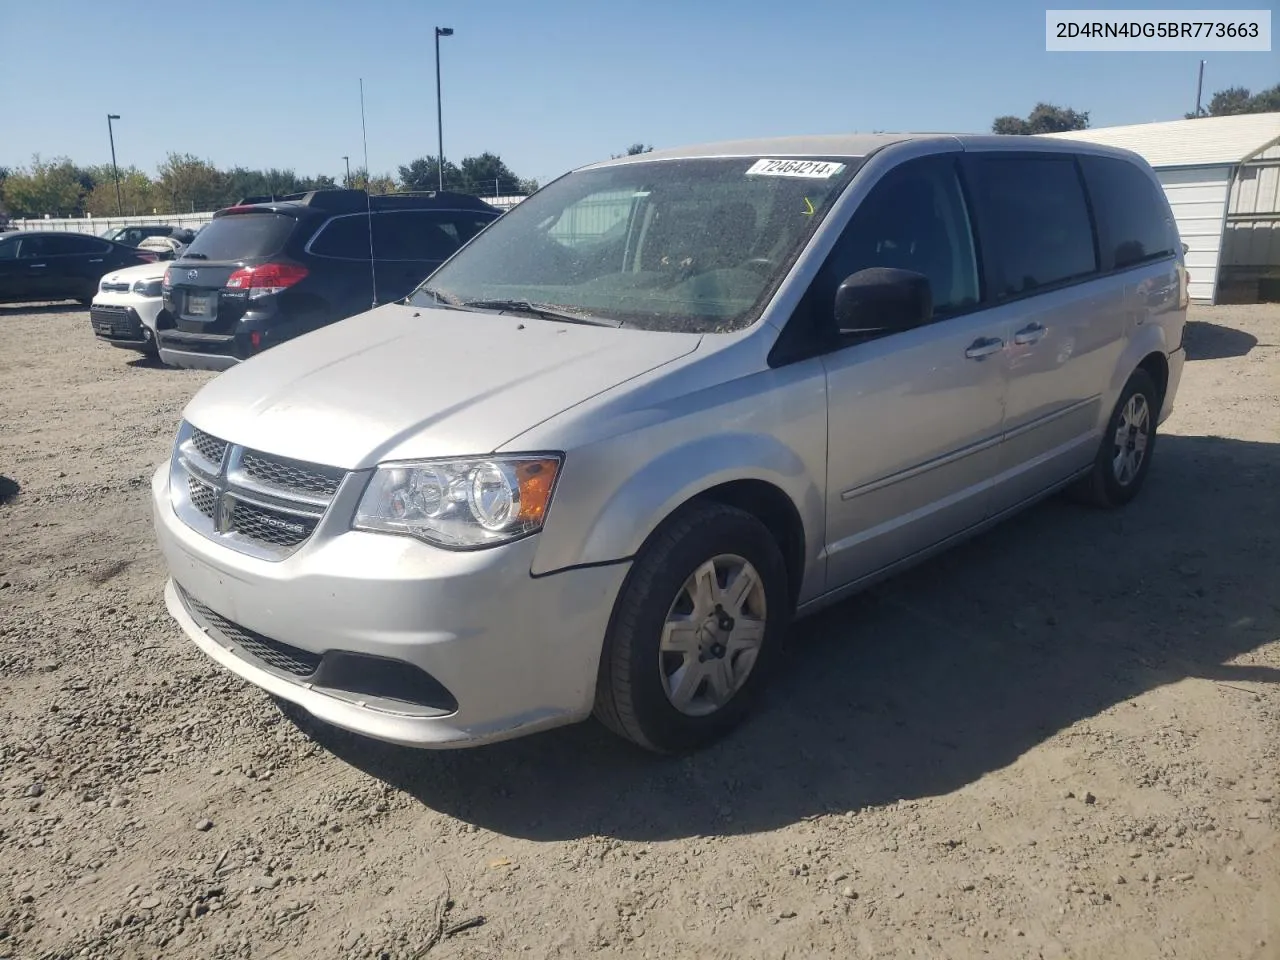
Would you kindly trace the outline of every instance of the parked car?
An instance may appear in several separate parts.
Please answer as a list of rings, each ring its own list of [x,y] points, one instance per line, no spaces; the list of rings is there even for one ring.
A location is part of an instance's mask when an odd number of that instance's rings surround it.
[[[143,240],[138,244],[138,248],[155,252],[160,260],[171,260],[179,258],[189,246],[195,235],[192,231],[181,231],[168,236],[159,236],[149,237]]]
[[[159,261],[126,268],[109,274],[102,279],[90,306],[90,323],[96,337],[112,346],[141,352],[152,357],[158,356],[156,334],[157,320],[164,307],[161,290],[166,264]]]
[[[88,307],[97,289],[100,278],[108,272],[143,263],[155,262],[158,257],[153,253],[83,234],[46,231],[17,231],[0,234],[0,303],[75,300]]]
[[[372,303],[401,300],[443,261],[499,215],[499,211],[475,197],[446,193],[404,194],[369,197],[361,190],[328,190],[292,195],[273,202],[241,204],[219,211],[166,274],[165,306],[175,319],[175,328],[161,332],[160,349],[164,362],[184,367],[223,369],[285,341],[368,309]]]
[[[774,673],[789,623],[984,529],[1059,489],[1102,507],[1119,507],[1138,495],[1151,468],[1157,425],[1171,413],[1184,364],[1185,268],[1171,211],[1151,167],[1130,151],[1030,137],[874,135],[746,141],[618,158],[571,172],[520,203],[442,266],[402,304],[385,305],[257,357],[204,385],[185,409],[171,457],[152,478],[156,530],[168,564],[167,607],[189,637],[219,664],[326,722],[399,744],[446,748],[498,740],[596,715],[620,735],[658,752],[691,749],[733,728]]]
[[[186,231],[182,228],[171,225],[156,224],[140,225],[135,224],[108,229],[101,236],[106,239],[129,246],[139,246],[143,240],[153,237],[166,237],[178,235]]]

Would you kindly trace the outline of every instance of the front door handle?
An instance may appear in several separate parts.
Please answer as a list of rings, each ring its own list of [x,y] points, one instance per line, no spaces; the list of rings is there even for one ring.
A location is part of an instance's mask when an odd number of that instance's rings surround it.
[[[89,260],[89,262],[94,263],[99,263],[103,262],[103,258],[94,258]]]
[[[46,268],[47,264],[42,263],[38,264],[30,264],[29,267],[31,269]]]
[[[998,338],[984,337],[977,340],[966,349],[965,354],[966,358],[977,360],[981,360],[1002,350],[1005,346],[1003,339]]]
[[[1044,337],[1048,331],[1043,325],[1034,322],[1015,332],[1014,342],[1018,345],[1023,345],[1034,344]]]

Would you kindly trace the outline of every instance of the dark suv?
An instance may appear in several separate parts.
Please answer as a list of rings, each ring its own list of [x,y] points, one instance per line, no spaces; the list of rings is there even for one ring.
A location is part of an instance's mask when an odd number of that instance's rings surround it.
[[[263,202],[242,203],[220,211],[165,273],[164,306],[157,332],[162,361],[186,368],[224,369],[281,342],[384,303],[404,298],[432,271],[502,212],[474,197],[449,193],[397,194],[368,197],[363,190],[312,191]]]

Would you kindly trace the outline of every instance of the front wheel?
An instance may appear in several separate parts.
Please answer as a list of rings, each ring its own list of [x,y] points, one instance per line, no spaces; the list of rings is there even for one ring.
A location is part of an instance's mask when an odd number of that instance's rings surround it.
[[[656,753],[687,752],[718,738],[741,721],[766,679],[790,617],[790,599],[785,562],[775,540],[765,526],[747,512],[719,504],[707,503],[689,506],[667,523],[641,551],[620,595],[602,655],[595,710],[597,717],[613,731]]]
[[[1126,504],[1137,496],[1145,480],[1154,451],[1156,436],[1156,422],[1160,407],[1159,392],[1152,378],[1145,370],[1139,369],[1133,373],[1123,389],[1106,428],[1092,470],[1070,490],[1075,499],[1101,507],[1117,507]]]

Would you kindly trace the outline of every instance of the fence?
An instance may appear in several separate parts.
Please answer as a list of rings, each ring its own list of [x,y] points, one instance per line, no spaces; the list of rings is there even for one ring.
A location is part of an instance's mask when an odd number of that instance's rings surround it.
[[[47,230],[71,232],[99,236],[108,230],[122,226],[163,224],[195,230],[213,218],[213,212],[122,217],[47,218],[33,219],[17,219],[10,221],[9,229],[26,230]]]

